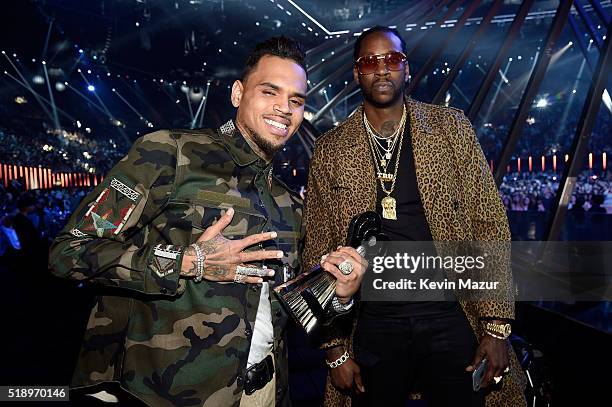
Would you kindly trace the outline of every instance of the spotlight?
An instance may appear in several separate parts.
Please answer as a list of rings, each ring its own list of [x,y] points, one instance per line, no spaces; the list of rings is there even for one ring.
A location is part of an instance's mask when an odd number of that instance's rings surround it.
[[[93,92],[95,91],[95,87],[92,85],[88,85],[87,88],[88,91]]]
[[[21,96],[16,96],[14,100],[16,104],[23,104],[27,103],[27,99],[25,97]]]
[[[65,84],[61,82],[56,82],[55,85],[56,90],[60,92],[64,91],[66,88]]]
[[[544,98],[540,98],[536,103],[536,107],[539,108],[544,108],[548,106],[548,101]]]
[[[34,84],[41,85],[45,83],[45,82],[42,76],[38,75],[35,75],[32,80]]]

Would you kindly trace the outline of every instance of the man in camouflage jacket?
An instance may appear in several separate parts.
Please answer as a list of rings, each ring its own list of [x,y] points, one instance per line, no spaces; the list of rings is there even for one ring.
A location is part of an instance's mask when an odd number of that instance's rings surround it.
[[[307,82],[302,52],[297,43],[281,37],[259,44],[249,58],[241,80],[235,82],[232,91],[232,104],[238,108],[235,128],[231,121],[217,132],[208,130],[175,130],[154,132],[137,140],[127,155],[82,202],[50,249],[50,265],[55,275],[112,287],[112,292],[99,296],[91,312],[72,385],[77,389],[112,381],[151,406],[230,406],[244,403],[245,375],[259,308],[264,301],[270,306],[274,371],[272,399],[264,404],[288,405],[285,329],[287,316],[274,296],[269,295],[269,302],[261,299],[263,276],[235,279],[238,265],[262,266],[262,261],[277,272],[267,280],[272,286],[287,279],[281,264],[298,268],[297,241],[303,207],[300,199],[271,174],[271,158],[301,125]],[[336,295],[345,302],[356,290],[364,268],[356,265],[356,272],[340,281]],[[197,260],[194,244],[205,252],[203,279],[197,283]]]

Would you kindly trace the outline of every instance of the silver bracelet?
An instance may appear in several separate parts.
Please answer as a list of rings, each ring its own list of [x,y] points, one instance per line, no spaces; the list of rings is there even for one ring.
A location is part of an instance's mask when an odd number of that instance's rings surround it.
[[[348,360],[350,356],[349,355],[348,351],[345,351],[339,358],[332,362],[328,362],[326,359],[325,362],[329,368],[333,369],[338,367]]]
[[[197,283],[201,282],[203,278],[204,264],[205,257],[204,253],[200,247],[196,244],[192,244],[191,246],[193,247],[196,252],[196,274],[194,280]]]
[[[332,300],[332,306],[335,312],[340,313],[346,312],[350,310],[352,308],[353,304],[353,298],[351,297],[350,301],[344,304],[340,303],[340,302],[337,296],[334,296]]]

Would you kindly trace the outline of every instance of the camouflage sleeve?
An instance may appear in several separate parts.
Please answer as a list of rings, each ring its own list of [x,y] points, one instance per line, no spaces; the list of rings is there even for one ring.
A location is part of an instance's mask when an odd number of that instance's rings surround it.
[[[136,141],[127,155],[109,172],[104,179],[80,204],[70,218],[66,226],[59,234],[50,248],[49,267],[56,276],[77,280],[83,280],[145,293],[173,295],[177,293],[182,254],[182,247],[149,242],[148,223],[158,214],[171,193],[176,169],[176,143],[169,135],[169,131],[160,131],[143,136]]]

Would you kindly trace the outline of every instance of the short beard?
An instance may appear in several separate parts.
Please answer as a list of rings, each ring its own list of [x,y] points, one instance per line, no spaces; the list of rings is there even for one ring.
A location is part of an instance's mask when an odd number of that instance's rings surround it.
[[[245,125],[244,126],[249,134],[251,140],[268,158],[272,159],[276,153],[282,149],[284,145],[284,143],[280,145],[275,145],[270,142],[256,132],[256,131]]]
[[[387,108],[392,106],[402,99],[404,93],[405,87],[403,84],[400,88],[395,88],[393,94],[392,98],[387,102],[380,102],[374,99],[372,94],[371,89],[367,89],[363,86],[361,86],[362,92],[365,100],[370,104],[375,107],[380,109]]]

